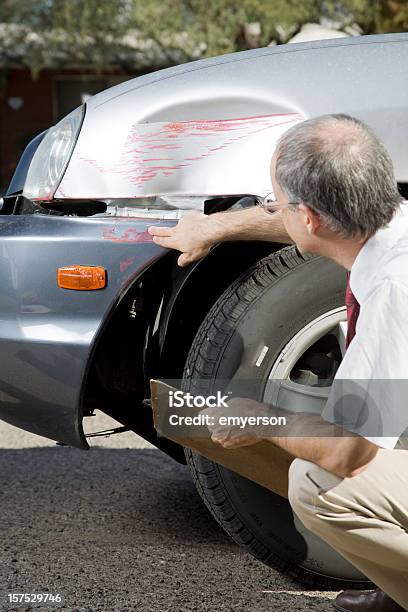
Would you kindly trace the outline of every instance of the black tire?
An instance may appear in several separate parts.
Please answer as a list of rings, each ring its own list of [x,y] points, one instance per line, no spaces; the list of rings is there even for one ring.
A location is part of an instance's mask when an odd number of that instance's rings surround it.
[[[287,247],[263,259],[247,271],[228,288],[215,304],[202,324],[190,349],[184,372],[184,390],[202,394],[211,393],[216,380],[241,376],[259,380],[259,387],[262,391],[273,364],[290,339],[306,325],[319,316],[344,305],[344,294],[346,279],[344,270],[325,258],[302,255],[293,247]],[[368,582],[321,540],[306,530],[301,533],[288,501],[281,497],[186,448],[187,461],[198,491],[211,513],[232,538],[259,560],[309,586],[318,589],[367,588]],[[270,349],[261,367],[255,367],[256,355],[261,342],[268,345]],[[311,556],[310,549],[324,552],[316,558]]]

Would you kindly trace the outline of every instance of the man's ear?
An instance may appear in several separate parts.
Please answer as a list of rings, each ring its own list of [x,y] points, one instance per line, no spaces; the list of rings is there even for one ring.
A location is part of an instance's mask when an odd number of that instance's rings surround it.
[[[302,216],[306,229],[309,235],[314,235],[321,225],[321,220],[320,215],[310,208],[307,204],[302,203],[298,205],[299,212]]]

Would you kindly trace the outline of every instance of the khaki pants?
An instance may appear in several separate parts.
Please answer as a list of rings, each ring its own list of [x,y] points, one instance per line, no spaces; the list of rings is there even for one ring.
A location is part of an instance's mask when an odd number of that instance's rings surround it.
[[[297,459],[292,463],[289,473],[289,500],[295,512],[308,529],[317,534],[404,608],[408,609],[408,450],[380,450],[364,472],[354,477],[342,479],[307,461]]]

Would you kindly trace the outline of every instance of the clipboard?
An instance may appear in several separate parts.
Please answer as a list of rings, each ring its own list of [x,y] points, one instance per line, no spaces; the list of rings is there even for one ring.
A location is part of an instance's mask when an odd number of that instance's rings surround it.
[[[283,450],[269,442],[262,440],[253,445],[232,449],[226,449],[219,444],[214,442],[209,438],[184,435],[178,436],[172,434],[170,438],[167,431],[164,434],[161,424],[165,422],[169,414],[169,392],[178,390],[159,380],[151,379],[150,384],[154,425],[158,433],[177,443],[194,451],[232,471],[274,492],[283,497],[288,498],[288,472],[290,465],[294,458]],[[173,427],[172,432],[177,430]]]

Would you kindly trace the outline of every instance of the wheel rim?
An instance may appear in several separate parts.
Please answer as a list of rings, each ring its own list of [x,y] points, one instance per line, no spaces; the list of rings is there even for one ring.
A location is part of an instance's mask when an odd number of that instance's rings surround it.
[[[297,364],[308,351],[313,351],[313,347],[325,336],[331,336],[337,343],[339,355],[344,356],[347,328],[345,307],[341,307],[332,310],[316,318],[297,333],[283,349],[271,369],[264,394],[264,401],[295,412],[305,411],[321,413],[330,391],[330,385],[316,386],[309,383],[308,377],[302,378],[300,382],[293,380],[292,374]],[[300,565],[306,569],[322,575],[330,575],[340,579],[361,581],[366,579],[363,575],[318,537],[308,531],[294,513],[294,523],[297,530],[304,538],[308,551],[308,558]]]
[[[347,328],[345,307],[341,307],[332,310],[316,318],[297,333],[283,349],[274,364],[270,372],[264,394],[264,401],[271,403],[295,412],[308,410],[312,412],[321,413],[330,391],[330,386],[316,386],[316,380],[310,379],[315,384],[308,384],[310,377],[302,378],[300,382],[292,379],[291,375],[295,367],[307,351],[313,350],[313,346],[325,336],[330,335],[337,343],[339,353],[343,356],[345,352],[345,344]]]

